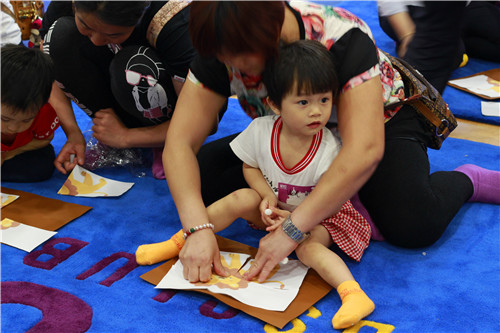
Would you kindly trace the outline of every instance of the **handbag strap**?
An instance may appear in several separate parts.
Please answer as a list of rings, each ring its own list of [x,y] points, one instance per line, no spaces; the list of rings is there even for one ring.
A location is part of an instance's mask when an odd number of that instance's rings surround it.
[[[158,36],[166,23],[178,13],[181,11],[191,3],[191,0],[170,0],[155,14],[153,18],[148,27],[146,37],[148,41],[151,46],[156,47],[156,43]]]
[[[419,71],[409,64],[404,60],[403,59],[394,57],[386,53],[391,61],[391,63],[394,63],[393,59],[400,63],[413,75],[422,83],[426,86],[429,95],[430,96],[428,97],[434,101],[438,98],[437,97],[435,93],[435,90]]]

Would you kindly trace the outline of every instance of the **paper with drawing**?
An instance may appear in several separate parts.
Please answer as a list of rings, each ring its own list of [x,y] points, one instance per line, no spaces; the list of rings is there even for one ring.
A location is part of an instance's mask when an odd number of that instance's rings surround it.
[[[297,260],[290,260],[285,264],[279,264],[271,273],[266,281],[258,283],[256,279],[251,281],[247,281],[241,277],[250,267],[253,260],[249,261],[244,267],[240,268],[249,256],[248,254],[232,253],[221,251],[221,257],[222,263],[229,271],[231,275],[225,278],[214,274],[209,282],[205,283],[191,283],[183,278],[183,267],[180,260],[176,262],[156,287],[162,289],[207,289],[212,292],[228,295],[245,304],[263,309],[275,311],[284,311],[296,296],[307,272],[308,268]]]
[[[7,218],[4,218],[1,222],[0,232],[1,230],[1,242],[8,245],[18,248],[25,251],[30,252],[38,246],[43,243],[57,233],[55,232],[45,230],[20,223]]]
[[[448,81],[450,84],[470,91],[477,94],[483,95],[490,98],[500,98],[500,81],[485,75],[478,75],[465,78],[457,79]]]
[[[1,193],[1,205],[2,209],[5,205],[6,206],[16,200],[16,199],[20,197],[17,195],[8,194],[4,193]]]
[[[88,197],[113,196],[120,196],[131,188],[135,183],[122,182],[113,180],[99,176],[77,165],[73,170],[66,181],[58,192],[58,194],[67,195]]]

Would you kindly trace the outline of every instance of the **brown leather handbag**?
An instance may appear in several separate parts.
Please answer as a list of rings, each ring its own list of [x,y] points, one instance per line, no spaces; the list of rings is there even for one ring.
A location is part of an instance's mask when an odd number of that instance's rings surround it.
[[[403,104],[408,104],[413,106],[425,119],[425,123],[428,129],[432,134],[432,141],[429,145],[429,148],[436,149],[440,149],[442,143],[457,126],[457,122],[454,116],[438,91],[416,70],[404,60],[394,57],[384,52],[390,60],[393,66],[401,75],[405,86],[408,89],[409,95],[405,100],[392,104],[386,105],[386,109],[392,109]]]

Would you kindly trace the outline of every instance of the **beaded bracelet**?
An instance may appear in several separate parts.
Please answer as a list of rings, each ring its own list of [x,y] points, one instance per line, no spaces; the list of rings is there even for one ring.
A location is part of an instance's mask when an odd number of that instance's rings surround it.
[[[205,229],[212,228],[210,229],[214,230],[214,225],[210,223],[205,223],[207,224],[204,224],[191,228],[184,233],[183,238],[184,240],[193,233],[200,230]]]

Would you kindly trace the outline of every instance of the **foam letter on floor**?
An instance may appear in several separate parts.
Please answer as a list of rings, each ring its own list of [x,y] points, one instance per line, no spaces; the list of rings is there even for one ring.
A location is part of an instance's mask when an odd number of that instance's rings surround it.
[[[365,326],[372,327],[376,329],[377,329],[376,333],[391,333],[395,328],[394,326],[386,324],[378,323],[377,322],[361,320],[360,322],[359,322],[355,325],[349,328],[344,330],[343,333],[358,333],[361,328]]]
[[[214,309],[217,306],[218,302],[212,300],[208,300],[200,306],[200,313],[204,316],[216,319],[229,319],[237,315],[240,311],[231,307],[221,313],[215,312]]]
[[[71,294],[60,290],[29,282],[13,281],[1,282],[2,295],[1,300],[1,304],[11,304],[9,303],[21,304],[39,309],[44,314],[42,319],[28,331],[32,333],[53,332],[81,333],[86,332],[90,327],[92,322],[93,312],[91,307],[81,299]],[[4,322],[3,329],[6,326]]]
[[[288,332],[291,333],[301,333],[305,332],[306,328],[306,326],[300,319],[296,318],[291,321],[292,327],[291,329],[284,331],[278,330],[275,326],[268,324],[267,323],[264,327],[264,331],[267,333],[283,332],[284,333]]]
[[[109,287],[115,282],[121,279],[130,272],[139,266],[135,259],[135,255],[125,252],[118,252],[108,257],[103,259],[96,264],[88,270],[81,274],[76,277],[79,280],[83,280],[99,272],[107,266],[113,262],[121,258],[125,258],[128,259],[128,262],[120,268],[116,270],[113,274],[106,279],[100,282],[100,284]]]
[[[79,240],[67,237],[63,238],[58,238],[52,239],[48,241],[43,245],[41,250],[31,252],[25,256],[23,262],[27,265],[34,267],[43,269],[50,270],[60,263],[64,261],[84,247],[90,243]],[[56,245],[62,243],[70,246],[62,250],[55,248]],[[38,260],[38,258],[43,255],[48,255],[52,257],[48,260],[44,261]]]
[[[156,301],[161,303],[165,303],[171,299],[176,293],[175,291],[171,290],[164,290],[161,292],[153,298]]]

